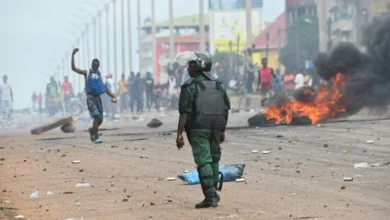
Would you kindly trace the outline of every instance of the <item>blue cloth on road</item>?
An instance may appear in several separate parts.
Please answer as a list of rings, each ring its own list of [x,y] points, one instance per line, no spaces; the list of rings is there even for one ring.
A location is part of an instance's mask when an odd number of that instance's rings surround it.
[[[220,165],[219,168],[219,172],[223,174],[223,182],[229,182],[237,180],[235,179],[239,179],[242,177],[245,166],[245,164],[237,164],[235,165]],[[197,171],[198,170],[194,170],[189,172],[178,175],[178,178],[186,182],[190,185],[194,185],[199,184],[199,175]]]

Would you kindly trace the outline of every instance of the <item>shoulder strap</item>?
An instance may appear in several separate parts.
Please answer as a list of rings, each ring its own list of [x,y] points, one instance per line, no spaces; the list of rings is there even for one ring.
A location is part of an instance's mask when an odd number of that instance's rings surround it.
[[[193,82],[194,81],[190,79],[188,80],[182,85],[181,86],[182,89],[184,89],[191,85]]]
[[[214,80],[216,81],[216,88],[217,90],[221,90],[221,86],[222,82],[218,80]]]
[[[192,80],[194,83],[198,84],[202,91],[204,91],[206,88],[204,84],[202,84],[204,83],[199,80]]]

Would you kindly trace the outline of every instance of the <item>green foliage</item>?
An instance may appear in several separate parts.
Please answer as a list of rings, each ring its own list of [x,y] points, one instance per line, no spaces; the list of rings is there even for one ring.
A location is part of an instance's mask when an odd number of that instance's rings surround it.
[[[230,66],[231,55],[233,61],[232,66],[235,70],[236,68],[237,70],[238,66],[242,66],[244,63],[244,58],[242,54],[233,53],[227,52],[216,52],[211,58],[213,62],[213,67],[215,67],[216,63],[218,63],[225,67],[225,69],[228,69]]]
[[[318,52],[319,48],[319,37],[318,18],[314,16],[307,15],[300,18],[287,28],[287,45],[281,49],[279,59],[282,64],[290,71],[298,71],[304,68],[306,60],[313,60]]]

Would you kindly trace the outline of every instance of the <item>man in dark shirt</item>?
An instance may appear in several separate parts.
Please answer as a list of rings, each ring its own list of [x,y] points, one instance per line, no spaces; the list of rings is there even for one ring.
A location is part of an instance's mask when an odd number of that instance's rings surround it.
[[[153,96],[154,80],[150,72],[147,72],[147,75],[144,82],[145,84],[146,103],[149,112],[151,109],[153,101]]]

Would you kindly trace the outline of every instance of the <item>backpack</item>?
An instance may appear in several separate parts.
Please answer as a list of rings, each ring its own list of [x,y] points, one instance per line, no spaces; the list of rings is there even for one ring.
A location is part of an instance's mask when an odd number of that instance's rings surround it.
[[[225,104],[223,95],[222,91],[221,82],[217,80],[192,80],[197,86],[197,94],[195,98],[196,119],[196,123],[199,128],[210,129],[216,129],[218,130],[226,128],[227,122],[225,118]]]

